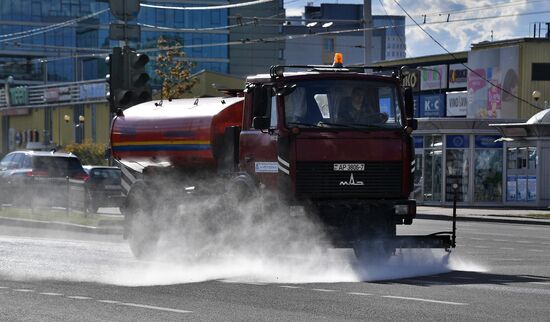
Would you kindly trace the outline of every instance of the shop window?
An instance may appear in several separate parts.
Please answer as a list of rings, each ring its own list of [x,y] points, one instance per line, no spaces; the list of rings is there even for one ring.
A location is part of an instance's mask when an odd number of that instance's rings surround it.
[[[475,139],[474,172],[474,201],[479,202],[498,202],[502,201],[503,171],[502,142],[495,142],[498,136],[476,136]]]
[[[507,160],[506,195],[506,201],[515,201],[522,202],[535,201],[537,197],[536,187],[537,183],[536,169],[538,162],[538,155],[536,147],[511,147],[506,150]]]
[[[423,191],[424,200],[429,201],[441,201],[442,185],[442,135],[435,135],[433,136],[425,136],[425,142],[423,175],[424,193]]]
[[[465,135],[446,135],[446,165],[445,169],[446,173],[446,187],[445,191],[446,195],[446,201],[453,201],[455,192],[453,188],[453,183],[458,185],[456,192],[457,194],[457,201],[468,201],[469,163],[470,156],[469,143],[469,136]]]

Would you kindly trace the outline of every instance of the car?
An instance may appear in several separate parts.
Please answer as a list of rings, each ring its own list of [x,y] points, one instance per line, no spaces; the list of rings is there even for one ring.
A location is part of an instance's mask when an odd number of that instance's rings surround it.
[[[75,202],[70,200],[71,196],[78,200],[78,196],[71,193],[70,185],[77,185],[81,191],[87,176],[78,157],[70,153],[52,151],[48,152],[23,150],[8,153],[0,162],[0,203],[6,203],[22,205],[68,206],[68,202]]]
[[[88,175],[88,177],[85,183],[86,195],[86,208],[89,213],[96,213],[100,207],[120,207],[124,199],[121,183],[121,171],[119,168],[110,166],[100,166],[84,165],[84,169]]]

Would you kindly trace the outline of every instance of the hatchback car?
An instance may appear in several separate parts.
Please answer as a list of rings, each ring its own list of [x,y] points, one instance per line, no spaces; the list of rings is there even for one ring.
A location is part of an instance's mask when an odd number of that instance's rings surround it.
[[[84,170],[79,159],[74,155],[70,153],[50,152],[28,151],[17,151],[7,154],[0,162],[0,203],[13,203],[27,205],[31,205],[36,202],[42,205],[55,206],[66,206],[67,202],[71,202],[69,191],[70,184],[83,185],[88,176]],[[79,189],[83,192],[83,187]]]
[[[101,207],[120,207],[124,199],[121,183],[121,171],[118,167],[96,166],[87,165],[83,167],[88,175],[85,185],[87,193],[87,211],[95,213]]]

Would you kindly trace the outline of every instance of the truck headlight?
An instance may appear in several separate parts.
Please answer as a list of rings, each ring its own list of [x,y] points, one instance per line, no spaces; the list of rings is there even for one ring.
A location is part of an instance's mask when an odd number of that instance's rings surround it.
[[[409,206],[406,204],[401,204],[397,205],[394,205],[394,210],[396,215],[407,215],[409,212]]]

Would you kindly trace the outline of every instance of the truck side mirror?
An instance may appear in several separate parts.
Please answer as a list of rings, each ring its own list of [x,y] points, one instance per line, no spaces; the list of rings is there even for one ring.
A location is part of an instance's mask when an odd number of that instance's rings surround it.
[[[263,130],[268,130],[270,126],[270,119],[267,117],[254,117],[253,120],[253,124],[252,124],[254,129]]]
[[[411,119],[414,118],[414,100],[413,96],[412,89],[411,87],[407,87],[405,90],[404,96],[405,100],[405,115],[407,119]]]

